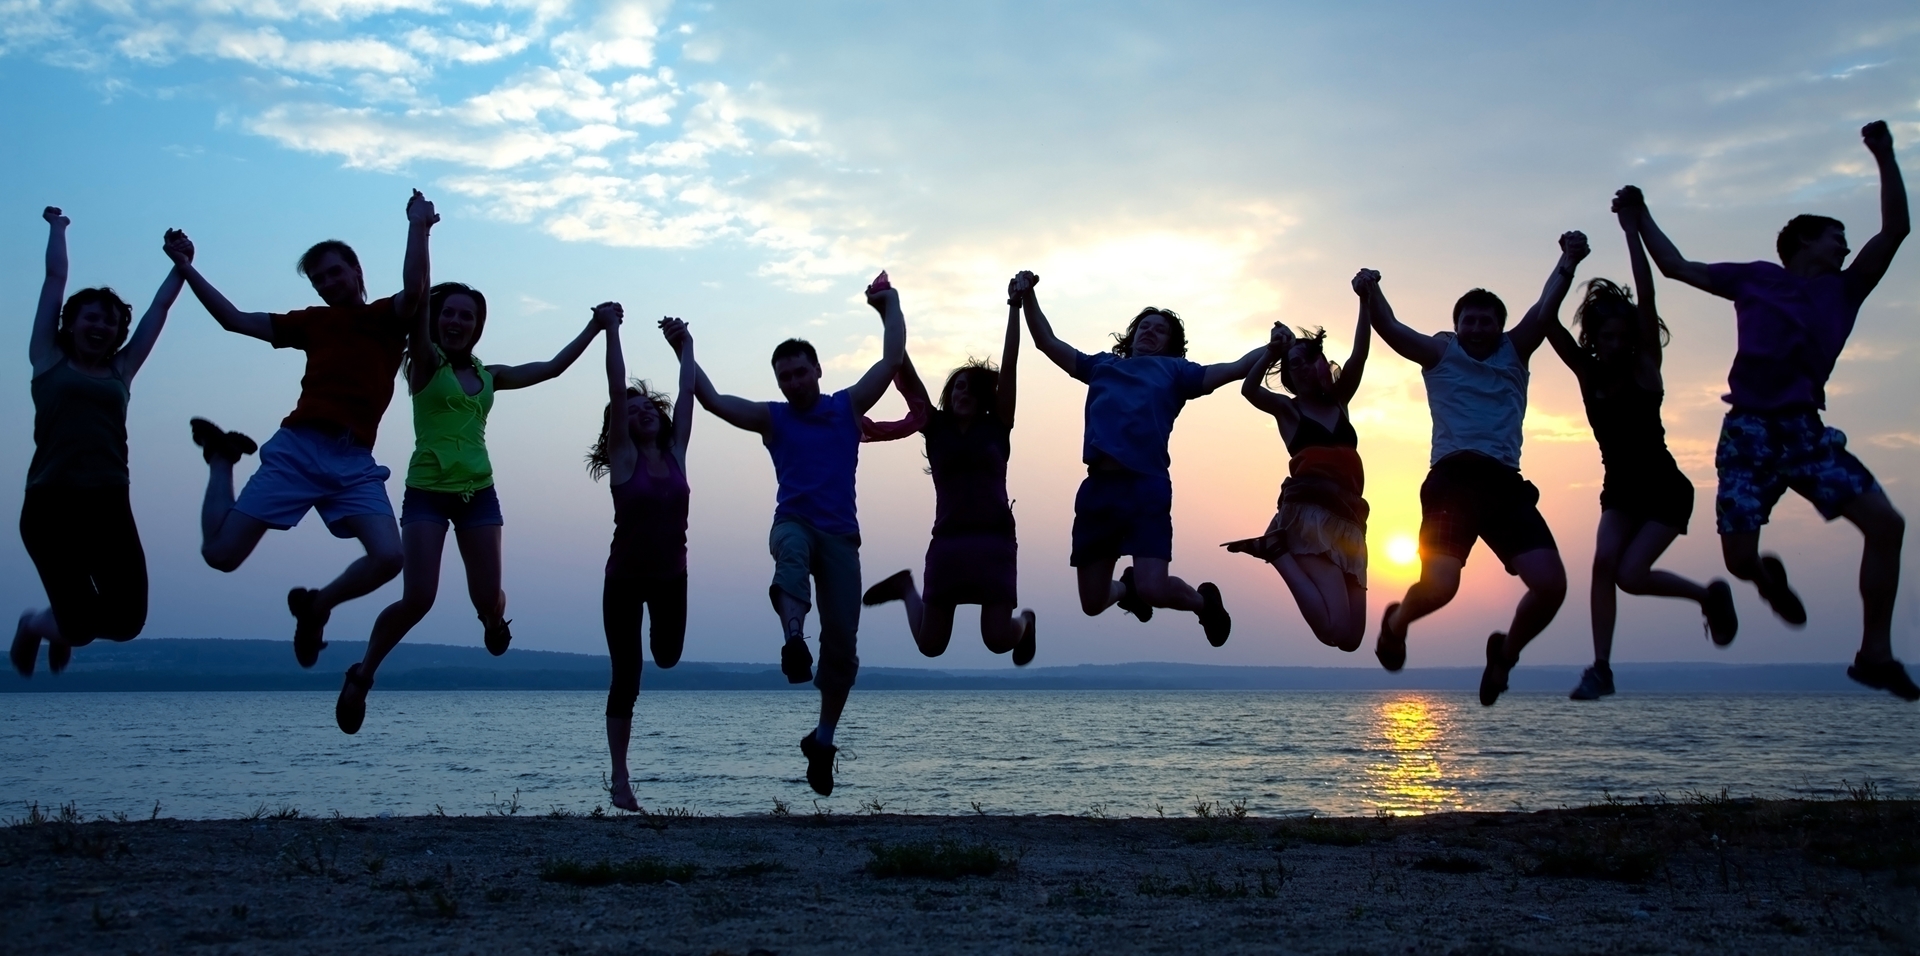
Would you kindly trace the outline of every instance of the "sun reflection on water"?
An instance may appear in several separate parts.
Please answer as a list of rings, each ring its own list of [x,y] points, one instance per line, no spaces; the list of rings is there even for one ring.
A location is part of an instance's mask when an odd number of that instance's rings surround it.
[[[1369,783],[1368,803],[1378,811],[1394,814],[1413,814],[1470,809],[1457,788],[1449,785],[1447,769],[1442,764],[1452,723],[1448,706],[1417,694],[1384,700],[1375,709],[1374,732],[1368,746],[1372,760],[1366,771]]]

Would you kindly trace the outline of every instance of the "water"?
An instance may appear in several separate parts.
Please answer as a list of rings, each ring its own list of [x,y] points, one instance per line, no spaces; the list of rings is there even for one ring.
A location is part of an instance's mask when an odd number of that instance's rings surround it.
[[[879,802],[889,812],[944,814],[990,812],[1132,815],[1187,814],[1195,801],[1243,801],[1258,815],[1537,808],[1598,802],[1608,793],[1630,797],[1729,790],[1736,796],[1831,795],[1870,779],[1892,795],[1920,791],[1920,709],[1877,695],[1638,695],[1578,706],[1558,695],[1511,694],[1490,710],[1459,694],[1335,692],[954,692],[857,692],[837,736],[844,749],[836,794],[819,805],[846,814]],[[591,692],[376,692],[365,729],[351,738],[331,725],[331,693],[0,694],[0,816],[73,801],[87,815],[163,816],[214,819],[292,806],[305,814],[478,814],[512,809],[517,790],[518,813],[582,812],[604,802],[603,695]],[[643,694],[636,715],[632,784],[643,805],[709,814],[765,813],[780,799],[799,812],[814,812],[796,743],[811,724],[812,694],[787,692],[666,692]]]

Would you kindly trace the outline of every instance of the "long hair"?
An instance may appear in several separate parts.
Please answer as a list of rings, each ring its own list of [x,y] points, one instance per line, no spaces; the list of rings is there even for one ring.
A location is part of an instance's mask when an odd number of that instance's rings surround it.
[[[1309,349],[1308,362],[1317,357],[1324,357],[1324,344],[1327,334],[1325,328],[1317,327],[1310,330],[1303,327],[1297,329],[1297,336],[1293,345],[1288,350],[1289,354],[1294,348],[1304,346]],[[1278,377],[1281,384],[1288,392],[1297,396],[1299,392],[1296,380],[1293,375],[1292,365],[1287,354],[1283,354],[1277,366]],[[1334,380],[1338,381],[1340,374],[1340,366],[1336,363],[1329,361],[1330,370]]]
[[[966,363],[954,369],[946,379],[939,396],[939,405],[944,410],[949,410],[951,396],[955,383],[964,377],[968,380],[969,390],[974,397],[977,407],[983,411],[992,409],[997,401],[997,389],[999,370],[986,360],[970,359]]]
[[[1130,322],[1124,334],[1114,334],[1115,344],[1111,350],[1113,354],[1126,358],[1133,356],[1134,340],[1140,322],[1149,315],[1158,315],[1166,319],[1170,327],[1170,335],[1167,349],[1161,355],[1172,357],[1185,357],[1187,350],[1187,339],[1182,319],[1173,311],[1152,306],[1148,306],[1140,311]]]
[[[1578,341],[1583,350],[1597,359],[1597,334],[1599,328],[1612,321],[1624,321],[1637,324],[1640,318],[1630,289],[1604,278],[1594,278],[1588,282],[1585,295],[1575,314],[1575,322],[1580,328]],[[1670,332],[1663,319],[1656,316],[1660,345],[1663,349],[1670,341]],[[1639,335],[1629,336],[1633,353],[1637,354],[1639,347]]]
[[[644,379],[633,379],[625,392],[626,398],[643,397],[652,402],[661,424],[655,438],[655,444],[663,455],[672,451],[674,429],[671,404],[666,394],[652,390]],[[603,422],[598,438],[586,456],[587,469],[593,480],[598,481],[610,471],[609,442],[613,404],[609,402],[603,411]],[[625,422],[623,409],[623,428]]]
[[[466,354],[469,363],[477,368],[481,363],[473,355],[473,346],[477,344],[485,327],[487,309],[485,297],[477,290],[465,284],[456,282],[444,282],[433,286],[424,305],[428,310],[428,326],[430,341],[444,353],[444,348],[441,344],[438,317],[448,298],[456,294],[469,296],[475,304],[476,323]],[[410,349],[403,359],[402,376],[410,379],[412,374],[411,364],[413,357]],[[448,355],[448,361],[452,362],[453,357]]]
[[[55,343],[70,360],[74,357],[72,327],[82,310],[90,304],[99,304],[118,318],[119,329],[108,355],[109,359],[116,353],[129,336],[131,323],[131,307],[112,288],[103,286],[83,289],[72,294],[65,302],[59,315],[55,335]]]

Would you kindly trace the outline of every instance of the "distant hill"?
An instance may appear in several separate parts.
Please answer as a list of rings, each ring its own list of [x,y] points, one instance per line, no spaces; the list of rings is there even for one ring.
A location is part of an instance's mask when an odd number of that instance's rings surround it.
[[[61,676],[47,674],[44,658],[32,680],[0,675],[0,692],[233,691],[338,690],[344,668],[364,654],[365,642],[333,641],[313,671],[298,668],[287,640],[143,639],[122,644],[100,641],[77,652],[72,666]],[[858,685],[865,690],[1432,690],[1469,691],[1478,687],[1479,667],[1410,668],[1395,676],[1374,667],[1254,667],[1145,662],[1140,663],[970,670],[862,667]],[[381,690],[605,690],[609,668],[605,656],[516,649],[497,659],[480,647],[403,643],[384,663],[378,677]],[[1706,663],[1631,664],[1615,664],[1618,681],[1631,692],[1813,693],[1868,692],[1846,679],[1843,666],[1834,663],[1746,665]],[[772,663],[710,663],[683,661],[671,670],[647,664],[643,685],[649,690],[807,690],[807,685],[789,685]],[[1511,677],[1514,691],[1566,692],[1579,679],[1578,665],[1521,666]]]

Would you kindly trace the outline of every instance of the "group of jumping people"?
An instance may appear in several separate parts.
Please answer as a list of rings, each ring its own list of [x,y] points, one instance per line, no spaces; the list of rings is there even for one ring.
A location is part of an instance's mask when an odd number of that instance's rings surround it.
[[[783,401],[757,401],[719,392],[695,359],[693,331],[678,317],[657,323],[679,366],[674,398],[629,379],[620,338],[623,306],[607,301],[552,359],[518,365],[485,365],[474,355],[487,323],[487,298],[465,283],[432,283],[428,240],[439,215],[418,190],[410,197],[402,290],[369,302],[356,253],[337,239],[314,244],[297,264],[324,304],[285,313],[241,312],[196,269],[191,239],[170,229],[162,246],[173,265],[139,324],[112,289],[92,287],[65,298],[67,217],[50,206],[46,277],[29,341],[36,430],[20,530],[51,604],[21,615],[9,657],[29,677],[44,641],[53,672],[93,639],[131,640],[146,622],[147,568],[129,503],[126,416],[130,382],[149,354],[183,285],[225,329],[307,353],[299,401],[265,445],[196,417],[190,431],[210,471],[201,513],[203,559],[221,572],[239,568],[269,529],[288,530],[315,508],[334,536],[357,539],[366,551],[325,587],[289,591],[297,662],[315,665],[331,610],[403,574],[402,596],[377,615],[364,658],[347,668],[335,711],[341,731],[358,732],[382,661],[434,604],[448,526],[453,530],[488,651],[504,655],[512,637],[501,579],[502,516],[484,433],[496,393],[554,379],[604,336],[608,406],[586,462],[593,479],[607,479],[615,517],[601,604],[612,675],[605,714],[614,805],[634,811],[626,758],[642,669],[642,621],[655,666],[673,667],[683,652],[687,614],[688,451],[695,405],[763,440],[779,487],[769,538],[783,675],[820,691],[819,721],[799,743],[813,790],[832,792],[836,727],[856,679],[860,608],[900,600],[916,646],[931,658],[947,649],[958,605],[979,605],[985,646],[1023,666],[1036,655],[1036,614],[1018,607],[1016,525],[1007,489],[1022,324],[1046,358],[1087,386],[1082,460],[1088,471],[1075,496],[1071,554],[1082,610],[1091,617],[1114,605],[1146,622],[1159,608],[1193,612],[1212,646],[1225,644],[1232,626],[1218,586],[1173,577],[1169,436],[1185,403],[1237,381],[1247,402],[1274,417],[1291,462],[1265,533],[1223,545],[1272,564],[1319,641],[1350,653],[1362,645],[1368,619],[1365,475],[1350,414],[1374,336],[1422,369],[1432,421],[1431,468],[1421,488],[1420,579],[1383,611],[1373,652],[1389,672],[1405,666],[1409,626],[1452,600],[1474,541],[1481,540],[1527,588],[1507,629],[1489,635],[1479,699],[1492,706],[1526,645],[1553,620],[1567,589],[1564,564],[1519,463],[1532,353],[1545,341],[1575,374],[1605,466],[1591,590],[1595,660],[1570,696],[1590,700],[1615,692],[1610,660],[1617,590],[1695,601],[1714,644],[1731,644],[1739,627],[1729,583],[1692,581],[1652,565],[1690,522],[1695,489],[1667,450],[1660,412],[1666,326],[1655,309],[1652,271],[1733,301],[1739,335],[1717,455],[1716,517],[1727,567],[1793,627],[1807,620],[1778,556],[1759,552],[1759,530],[1787,488],[1863,531],[1864,636],[1848,676],[1911,701],[1920,696],[1889,643],[1904,522],[1871,474],[1821,420],[1825,385],[1861,307],[1910,229],[1906,195],[1885,123],[1861,130],[1880,173],[1882,227],[1850,264],[1843,224],[1825,216],[1795,216],[1777,236],[1779,262],[1702,264],[1685,259],[1655,223],[1637,187],[1620,188],[1612,203],[1629,250],[1633,286],[1590,279],[1569,332],[1558,316],[1589,243],[1571,231],[1537,301],[1510,330],[1503,300],[1477,287],[1454,303],[1451,330],[1426,335],[1399,322],[1371,268],[1351,279],[1360,304],[1352,354],[1339,366],[1324,354],[1325,333],[1274,325],[1269,340],[1231,363],[1190,362],[1185,323],[1170,309],[1143,308],[1106,351],[1084,353],[1055,336],[1028,270],[1011,278],[1001,359],[952,369],[935,402],[910,361],[899,295],[883,271],[864,293],[884,325],[882,356],[849,388],[824,394],[815,347],[796,337],[776,345],[770,363]],[[854,480],[861,443],[922,435],[937,503],[921,577],[903,569],[863,591]],[[373,444],[399,377],[412,400],[415,439],[397,525]],[[907,400],[905,419],[878,423],[865,416],[891,385]],[[234,465],[257,452],[260,464],[236,497]],[[804,635],[808,611],[817,610],[818,662]]]

